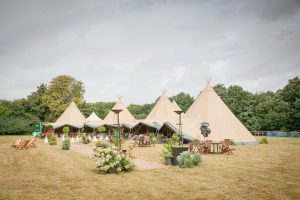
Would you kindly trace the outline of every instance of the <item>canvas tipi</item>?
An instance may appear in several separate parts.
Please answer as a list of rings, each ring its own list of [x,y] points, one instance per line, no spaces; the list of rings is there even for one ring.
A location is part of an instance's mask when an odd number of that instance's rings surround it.
[[[54,129],[59,128],[66,125],[79,129],[83,127],[86,119],[85,118],[78,108],[74,102],[72,102],[62,114],[56,121],[54,124]]]
[[[105,122],[94,113],[96,112],[92,112],[92,114],[87,118],[85,122],[85,126],[92,128],[96,128],[100,126],[105,124]]]
[[[162,125],[166,122],[173,123],[171,124],[176,125],[177,120],[178,122],[178,117],[176,113],[175,112],[174,113],[175,109],[180,109],[174,100],[175,104],[172,104],[168,97],[164,94],[166,93],[164,91],[161,95],[153,108],[146,118],[145,121],[148,122],[155,122],[161,125]]]
[[[220,141],[226,139],[233,139],[236,143],[245,144],[257,144],[257,140],[255,138],[229,109],[217,94],[209,83],[208,83],[204,89],[199,95],[194,102],[187,111],[184,116],[183,125],[183,133],[190,136],[194,138],[200,137],[203,138],[201,134],[200,127],[202,122],[208,122],[211,132],[207,139],[215,141]]]
[[[117,109],[122,110],[119,114],[119,119],[121,124],[127,123],[130,124],[135,122],[136,121],[135,119],[124,104],[122,102],[120,98],[118,100],[112,109]],[[112,111],[110,111],[106,117],[105,116],[104,120],[107,125],[112,125],[117,124],[117,114],[116,114]]]

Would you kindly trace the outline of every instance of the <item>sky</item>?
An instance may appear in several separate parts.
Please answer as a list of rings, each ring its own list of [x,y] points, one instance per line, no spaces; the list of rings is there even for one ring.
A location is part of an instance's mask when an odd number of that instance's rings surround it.
[[[84,83],[86,102],[115,101],[119,95],[126,104],[134,104],[153,103],[164,89],[169,97],[183,91],[195,96],[205,87],[207,79],[211,78],[211,84],[223,83],[225,86],[238,85],[251,92],[265,91],[270,90],[274,91],[286,85],[289,79],[300,75],[300,1],[290,0],[228,0],[224,1],[156,0],[83,0],[51,0],[47,1],[41,0],[32,1],[0,0],[0,99],[7,99],[11,100],[25,97],[35,90],[42,83],[48,84],[51,79],[59,75],[70,75]]]

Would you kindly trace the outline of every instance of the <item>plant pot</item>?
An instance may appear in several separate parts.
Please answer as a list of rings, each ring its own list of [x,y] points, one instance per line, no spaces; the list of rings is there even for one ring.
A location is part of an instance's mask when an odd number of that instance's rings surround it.
[[[188,151],[188,147],[174,147],[173,145],[172,150],[172,154],[173,156],[172,161],[172,165],[176,166],[177,164],[177,156],[181,155],[179,154],[185,151]]]
[[[167,158],[166,160],[165,158],[165,164],[167,165],[171,165],[172,163],[172,162],[171,158]]]

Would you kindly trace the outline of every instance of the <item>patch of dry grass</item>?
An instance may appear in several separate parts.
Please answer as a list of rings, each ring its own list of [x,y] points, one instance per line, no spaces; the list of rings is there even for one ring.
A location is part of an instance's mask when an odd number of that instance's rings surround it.
[[[10,148],[10,143],[21,136],[1,136],[0,141],[0,169],[2,173],[0,180],[0,199],[214,199],[297,199],[300,195],[300,158],[299,151],[300,139],[294,138],[269,138],[270,144],[253,146],[235,146],[234,155],[204,155],[202,164],[198,167],[187,169],[180,169],[176,167],[170,167],[159,170],[134,171],[129,173],[102,175],[95,170],[95,163],[91,158],[72,151],[62,151],[59,146],[49,146],[38,142],[38,148],[34,149],[19,151]],[[162,145],[151,147],[135,148],[133,153],[137,157],[152,161],[161,162],[159,154]]]

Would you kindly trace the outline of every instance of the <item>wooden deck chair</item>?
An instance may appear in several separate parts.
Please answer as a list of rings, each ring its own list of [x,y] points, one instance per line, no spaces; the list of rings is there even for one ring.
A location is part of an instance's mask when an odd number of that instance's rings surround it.
[[[206,140],[204,145],[203,152],[204,153],[206,154],[210,152],[211,150],[211,146],[212,140]]]
[[[233,154],[233,150],[236,150],[232,148],[230,148],[229,144],[230,146],[230,139],[224,139],[224,141],[222,143],[222,147],[221,152],[223,153],[227,153],[229,156],[229,154]]]
[[[20,139],[16,139],[11,145],[11,147],[17,148],[21,143],[23,141]]]
[[[36,148],[37,146],[35,142],[36,142],[37,138],[33,138],[31,142],[27,145],[29,145],[29,147],[32,147]]]
[[[26,145],[31,141],[29,140],[23,140],[20,145],[16,148],[16,150],[23,149],[27,146]]]
[[[201,143],[199,139],[195,139],[194,142],[194,144],[196,148],[194,151],[194,153],[198,153],[196,152],[202,153],[203,151],[203,145],[202,147]]]

